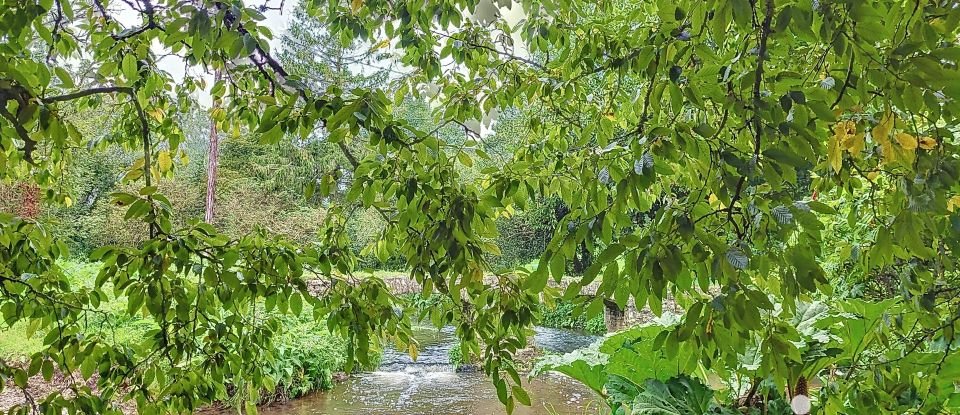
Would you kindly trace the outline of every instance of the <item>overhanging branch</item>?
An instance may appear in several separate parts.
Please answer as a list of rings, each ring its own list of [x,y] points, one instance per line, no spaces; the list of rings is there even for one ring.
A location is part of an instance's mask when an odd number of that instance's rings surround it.
[[[764,71],[764,63],[767,52],[768,39],[771,32],[771,25],[774,12],[774,0],[765,0],[766,12],[760,28],[760,37],[759,41],[757,62],[754,75],[753,94],[753,115],[751,121],[754,131],[753,149],[751,164],[755,168],[759,165],[760,149],[762,140],[763,124],[759,113],[762,102],[761,88]],[[743,188],[747,179],[747,175],[743,174],[739,179],[729,206],[727,213],[728,221],[733,222],[733,211],[735,204],[741,199]],[[746,224],[742,233],[746,232]]]
[[[146,186],[152,186],[151,163],[151,153],[152,145],[149,128],[149,124],[144,110],[138,99],[137,94],[135,89],[131,87],[119,86],[107,86],[103,87],[96,87],[61,95],[42,98],[40,99],[42,103],[47,104],[69,101],[99,94],[111,94],[118,93],[128,95],[133,106],[137,116],[139,125],[141,142],[143,149],[143,163],[142,172]],[[150,238],[156,237],[157,229],[155,224],[151,223],[149,227]]]

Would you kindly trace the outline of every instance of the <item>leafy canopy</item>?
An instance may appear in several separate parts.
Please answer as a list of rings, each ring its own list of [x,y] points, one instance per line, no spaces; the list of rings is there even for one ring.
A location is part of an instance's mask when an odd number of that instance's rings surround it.
[[[721,372],[737,370],[790,385],[803,362],[801,335],[807,335],[800,301],[833,294],[836,271],[824,269],[822,259],[841,251],[845,266],[840,272],[865,278],[897,274],[896,323],[848,328],[881,343],[882,355],[855,350],[842,364],[847,373],[876,373],[866,384],[851,374],[838,379],[837,393],[868,409],[905,390],[938,398],[918,400],[925,411],[943,403],[934,380],[953,351],[959,312],[955,292],[960,170],[956,134],[960,92],[960,11],[952,1],[768,0],[575,1],[409,0],[307,1],[306,10],[326,20],[330,34],[345,43],[388,45],[411,71],[392,85],[321,89],[290,74],[272,55],[261,9],[233,0],[149,0],[119,1],[30,0],[0,5],[0,176],[37,182],[53,201],[72,202],[54,186],[77,145],[123,146],[141,152],[123,180],[144,184],[139,193],[114,195],[151,238],[141,246],[102,249],[92,256],[103,264],[96,290],[71,290],[55,262],[65,249],[38,225],[3,215],[0,242],[3,317],[9,323],[27,321],[50,333],[30,369],[2,368],[16,382],[55,364],[65,371],[98,372],[98,394],[84,387],[73,397],[51,396],[46,405],[101,411],[122,394],[148,413],[191,409],[227,394],[225,384],[269,384],[256,362],[277,327],[258,307],[298,313],[310,301],[317,318],[347,335],[359,361],[380,337],[410,343],[407,317],[393,314],[393,298],[377,279],[351,279],[354,264],[340,213],[357,205],[378,210],[388,224],[372,251],[405,260],[412,278],[456,304],[435,313],[438,324],[454,324],[465,343],[478,349],[507,409],[528,401],[510,357],[523,346],[541,296],[560,295],[546,288],[549,279],[559,280],[581,244],[595,254],[579,285],[599,281],[598,293],[621,306],[632,300],[659,313],[668,294],[685,307],[683,321],[658,340],[667,351],[684,347],[701,366]],[[354,179],[344,201],[336,203],[316,246],[301,247],[260,232],[232,241],[202,223],[174,230],[167,201],[152,184],[174,170],[183,135],[174,115],[194,104],[190,97],[205,86],[225,105],[212,115],[223,131],[247,129],[269,144],[325,129],[351,166]],[[495,287],[484,284],[498,214],[550,196],[569,206],[535,272],[500,275]],[[114,345],[98,337],[73,336],[106,288],[128,297],[130,313],[147,313],[160,327],[139,345]],[[486,169],[477,180],[462,181],[458,169],[486,156],[477,120],[508,108],[526,111],[525,143],[503,167]],[[453,145],[392,115],[392,106],[410,94],[433,99],[437,126],[462,126],[472,138]],[[99,138],[79,134],[70,110],[108,105],[122,116],[111,132]],[[211,86],[193,75],[178,80],[157,66],[162,55],[226,76]],[[867,225],[854,246],[832,243],[836,221]],[[896,368],[883,363],[922,351],[944,359],[918,359]],[[317,276],[326,281],[323,296],[308,295],[305,279]],[[92,70],[78,76],[69,69],[78,60],[90,61]],[[120,23],[120,9],[140,19],[131,27]],[[334,180],[323,180],[316,191],[327,195]],[[366,148],[361,158],[350,149],[358,141]],[[745,366],[741,357],[748,352],[758,357]]]

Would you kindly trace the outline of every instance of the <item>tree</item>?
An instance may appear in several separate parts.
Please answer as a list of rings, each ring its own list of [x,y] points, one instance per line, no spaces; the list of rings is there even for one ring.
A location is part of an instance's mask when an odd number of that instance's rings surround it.
[[[81,389],[73,399],[48,398],[46,406],[104,411],[122,383],[135,386],[123,394],[148,412],[189,409],[226,395],[224,384],[270,385],[255,360],[270,344],[272,322],[251,312],[259,306],[297,312],[309,301],[316,316],[349,336],[353,356],[363,362],[371,343],[388,336],[409,343],[409,316],[395,316],[392,299],[378,279],[350,279],[356,260],[343,233],[343,216],[356,206],[378,210],[388,225],[372,251],[405,259],[411,278],[451,299],[452,307],[432,311],[437,324],[454,324],[466,347],[480,356],[508,411],[529,401],[511,357],[524,346],[539,303],[558,295],[546,288],[549,279],[559,280],[582,243],[593,254],[591,264],[573,287],[599,281],[599,295],[588,310],[601,310],[605,296],[621,306],[632,300],[659,312],[668,293],[686,309],[682,321],[655,340],[662,349],[690,352],[691,361],[718,373],[794,387],[824,363],[839,370],[820,404],[833,412],[892,410],[903,401],[915,411],[936,412],[951,404],[958,367],[955,333],[960,319],[956,263],[960,170],[956,133],[960,79],[957,33],[960,11],[953,2],[749,0],[601,1],[310,1],[305,10],[324,17],[330,34],[345,43],[391,44],[414,73],[391,92],[377,86],[317,89],[309,79],[292,74],[269,52],[260,12],[235,1],[88,3],[64,0],[38,0],[0,7],[5,48],[0,48],[0,91],[3,139],[0,168],[4,177],[29,173],[47,188],[72,144],[88,141],[58,114],[64,105],[97,106],[109,95],[124,112],[109,143],[141,150],[126,179],[144,183],[140,192],[113,196],[129,208],[128,219],[144,221],[149,238],[142,246],[99,249],[91,259],[102,261],[101,284],[93,291],[69,289],[55,263],[64,249],[34,224],[5,216],[0,221],[4,319],[34,321],[47,332],[48,349],[26,370],[3,365],[3,373],[17,381],[53,365],[99,376],[100,395]],[[299,247],[261,232],[231,241],[202,223],[175,230],[153,179],[169,172],[183,136],[172,115],[202,83],[189,77],[178,83],[156,67],[157,56],[170,53],[225,74],[211,93],[225,102],[226,120],[255,132],[265,144],[309,135],[322,125],[349,163],[354,178],[316,247]],[[865,278],[892,271],[901,276],[897,298],[844,308],[837,318],[864,315],[843,334],[849,351],[812,363],[801,351],[807,299],[828,298],[836,287],[820,260],[834,252],[824,225],[836,220],[838,206],[852,222],[870,222],[851,271]],[[529,124],[531,140],[502,167],[483,170],[484,178],[464,183],[459,168],[485,156],[474,139],[452,145],[392,114],[396,99],[409,95],[434,97],[438,126],[465,125],[494,109],[537,109]],[[488,285],[496,217],[507,207],[556,196],[568,209],[534,272],[504,274]],[[148,313],[161,328],[131,352],[98,339],[71,336],[107,281],[128,298],[130,311]],[[77,88],[62,62],[83,55],[97,63],[93,85]],[[303,276],[313,272],[328,283],[322,296],[307,295]],[[141,23],[125,29],[113,14],[127,3]],[[498,17],[498,5],[523,11],[519,23]],[[803,185],[816,190],[818,198],[797,197]],[[48,51],[48,60],[24,52],[34,46]],[[348,146],[364,136],[362,156]]]
[[[385,83],[392,69],[376,65],[385,59],[377,54],[377,49],[382,49],[386,45],[365,45],[356,41],[346,41],[331,34],[321,18],[312,14],[312,9],[307,9],[307,2],[301,1],[295,7],[289,28],[283,35],[282,48],[278,54],[278,59],[288,71],[299,76],[309,87],[316,91],[322,91],[332,87],[342,90],[357,88],[370,88],[376,85]]]
[[[209,142],[207,172],[207,185],[205,203],[205,210],[204,221],[208,223],[213,223],[216,194],[218,160],[220,152],[219,147],[219,136],[215,119],[211,119],[209,134]],[[220,107],[220,101],[214,101],[212,111],[216,113]],[[214,78],[215,82],[220,81],[220,73],[216,72]]]
[[[370,88],[387,82],[390,69],[376,66],[378,59],[375,50],[358,42],[344,41],[331,35],[320,18],[311,13],[304,2],[297,2],[289,28],[283,35],[281,49],[278,53],[278,60],[290,74],[300,78],[312,91],[348,91],[357,88]],[[347,166],[365,153],[364,138],[357,137],[351,142],[328,140],[328,130],[320,126],[302,141],[302,145],[319,145],[322,158],[304,176],[310,186],[298,186],[312,192],[319,186],[326,190],[320,193],[331,193],[328,189],[338,190],[341,185],[350,181],[350,170]]]

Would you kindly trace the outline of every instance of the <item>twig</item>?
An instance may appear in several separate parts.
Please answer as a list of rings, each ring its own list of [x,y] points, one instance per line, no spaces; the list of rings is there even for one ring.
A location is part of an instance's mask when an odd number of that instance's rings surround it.
[[[439,36],[464,43],[466,45],[475,48],[487,50],[512,60],[522,62],[535,68],[543,71],[547,70],[546,66],[528,58],[521,57],[505,51],[501,51],[495,48],[485,45],[476,43],[450,35],[438,32],[434,32]]]
[[[144,111],[138,99],[136,92],[132,87],[114,86],[108,87],[97,87],[57,96],[41,98],[41,102],[48,104],[77,99],[97,94],[121,93],[129,96],[138,118],[142,145],[144,162],[142,168],[146,187],[152,186],[151,163],[151,150],[152,146],[149,129],[149,124]],[[151,239],[155,237],[157,233],[157,226],[154,222],[149,225],[149,234]],[[147,6],[151,3],[146,2]],[[146,197],[151,200],[150,196]]]
[[[851,79],[853,68],[855,54],[852,48],[850,52],[850,57],[844,82],[839,93],[837,97],[830,107],[832,109],[836,107],[840,102],[844,96],[846,91],[851,83]]]
[[[14,128],[20,138],[24,143],[22,150],[24,154],[24,159],[29,163],[33,164],[34,162],[32,155],[37,143],[29,135],[29,131],[28,133],[14,115],[8,111],[5,105],[0,105],[0,114],[9,121]],[[7,100],[3,100],[4,104]]]
[[[762,80],[764,72],[764,62],[766,54],[769,35],[771,32],[771,25],[774,9],[774,0],[766,0],[766,14],[761,24],[757,63],[754,76],[753,95],[753,113],[752,122],[754,130],[754,138],[752,163],[755,167],[759,161],[763,127],[759,112],[762,103],[761,90]],[[746,173],[739,179],[728,209],[728,221],[733,221],[732,215],[734,207],[737,202],[741,198],[743,187],[747,179]]]

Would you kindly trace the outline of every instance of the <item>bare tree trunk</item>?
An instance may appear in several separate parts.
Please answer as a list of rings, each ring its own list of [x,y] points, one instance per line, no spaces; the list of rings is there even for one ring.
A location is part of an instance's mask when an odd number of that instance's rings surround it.
[[[211,117],[209,140],[207,175],[207,184],[205,206],[205,222],[212,223],[214,218],[215,198],[218,173],[219,143],[219,139],[216,121]],[[219,108],[220,104],[219,99],[214,98],[212,110]],[[215,82],[220,81],[220,73],[218,69],[215,73]]]

